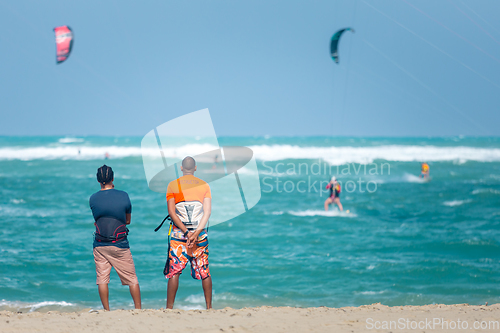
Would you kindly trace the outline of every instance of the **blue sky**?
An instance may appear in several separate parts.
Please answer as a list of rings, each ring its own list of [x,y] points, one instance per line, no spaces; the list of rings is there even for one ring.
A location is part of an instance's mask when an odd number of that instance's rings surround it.
[[[500,1],[449,0],[251,1],[65,1],[0,1],[0,135],[143,135],[160,124],[189,112],[209,108],[218,135],[282,135],[293,136],[316,135],[383,136],[499,135],[500,113]],[[73,52],[65,64],[55,65],[55,41],[52,28],[66,24],[74,30],[75,38]],[[337,66],[329,57],[329,40],[336,30],[349,26],[356,30],[356,34],[346,33],[339,43],[340,62]]]

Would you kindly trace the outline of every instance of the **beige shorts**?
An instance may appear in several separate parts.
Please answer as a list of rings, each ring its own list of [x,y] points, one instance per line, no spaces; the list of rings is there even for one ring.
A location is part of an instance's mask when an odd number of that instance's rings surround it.
[[[96,284],[108,284],[110,280],[111,267],[114,267],[123,285],[131,285],[138,284],[138,280],[136,274],[132,255],[129,248],[120,248],[113,246],[102,246],[93,248],[94,259],[96,266],[96,276],[97,274]]]

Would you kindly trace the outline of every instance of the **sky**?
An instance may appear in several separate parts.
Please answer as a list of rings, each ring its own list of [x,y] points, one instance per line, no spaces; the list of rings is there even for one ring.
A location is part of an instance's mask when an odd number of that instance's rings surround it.
[[[411,0],[239,1],[201,0],[179,1],[17,1],[0,0],[0,135],[99,135],[142,136],[158,125],[190,112],[208,108],[217,134],[221,136],[403,136],[500,135],[500,0]],[[75,35],[73,51],[66,63],[56,65],[54,27],[69,24]],[[339,46],[339,65],[331,60],[329,48],[330,39],[337,29],[353,27],[356,33],[347,32],[342,36]]]

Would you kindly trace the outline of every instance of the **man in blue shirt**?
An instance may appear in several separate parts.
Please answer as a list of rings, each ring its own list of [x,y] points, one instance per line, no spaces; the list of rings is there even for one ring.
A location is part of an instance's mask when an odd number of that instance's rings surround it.
[[[97,179],[101,186],[101,190],[95,193],[90,197],[89,204],[95,220],[94,224],[96,228],[93,251],[95,260],[98,290],[104,309],[109,311],[109,294],[108,285],[110,278],[111,267],[114,267],[123,285],[128,285],[136,309],[141,309],[141,299],[139,283],[135,272],[135,268],[127,237],[128,231],[126,226],[130,224],[131,220],[131,203],[128,194],[123,191],[115,190],[113,185],[114,175],[111,167],[104,165],[97,171]]]

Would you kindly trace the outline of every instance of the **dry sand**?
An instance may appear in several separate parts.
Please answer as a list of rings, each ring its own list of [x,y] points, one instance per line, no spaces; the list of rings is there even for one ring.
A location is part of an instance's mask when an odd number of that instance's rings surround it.
[[[228,308],[208,311],[196,310],[118,310],[109,312],[101,311],[89,313],[89,310],[73,313],[48,312],[16,313],[4,311],[0,313],[0,333],[14,332],[48,332],[52,333],[67,332],[75,333],[86,332],[173,332],[185,333],[190,332],[204,333],[217,332],[349,332],[500,332],[500,304],[488,306],[450,305],[404,306],[389,307],[379,304],[357,307],[333,308],[320,307],[316,308],[267,307],[235,309]]]

